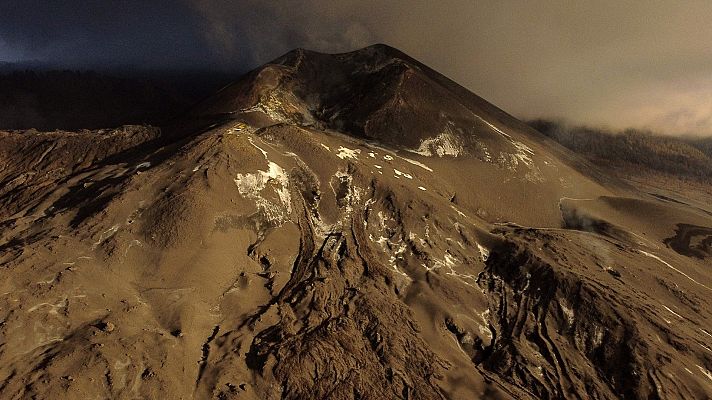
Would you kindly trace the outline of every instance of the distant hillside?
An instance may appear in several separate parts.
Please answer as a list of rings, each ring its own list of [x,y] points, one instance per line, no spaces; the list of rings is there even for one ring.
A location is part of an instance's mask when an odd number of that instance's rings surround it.
[[[0,67],[0,129],[6,130],[35,128],[41,130],[67,130],[109,128],[129,124],[159,124],[183,112],[198,100],[225,84],[233,76],[224,74],[194,73],[174,73],[164,72],[144,73],[145,77],[137,78],[127,76],[121,77],[95,72],[88,72],[49,70],[40,67],[23,70],[13,70],[16,66],[9,64]]]
[[[629,129],[619,132],[610,131],[583,126],[570,126],[556,121],[539,119],[527,122],[530,126],[570,149],[586,157],[593,162],[602,166],[623,167],[639,166],[652,170],[684,177],[712,181],[712,138],[699,138],[664,136],[641,130]]]
[[[16,129],[35,128],[43,130],[61,129],[100,128],[117,126],[130,123],[157,123],[182,110],[190,104],[189,100],[172,91],[160,88],[148,82],[113,77],[91,72],[59,71],[17,71],[0,75],[0,129]]]

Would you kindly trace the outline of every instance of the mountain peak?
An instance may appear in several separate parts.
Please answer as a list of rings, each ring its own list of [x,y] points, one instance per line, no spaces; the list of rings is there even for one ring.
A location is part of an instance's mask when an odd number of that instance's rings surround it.
[[[337,54],[324,54],[301,49],[294,50],[258,68],[202,104],[194,111],[195,115],[261,120],[260,125],[284,123],[328,129],[392,146],[416,149],[426,146],[440,136],[462,148],[462,152],[483,159],[488,158],[484,147],[505,145],[512,137],[506,131],[521,124],[515,119],[393,47],[377,44],[353,52]]]

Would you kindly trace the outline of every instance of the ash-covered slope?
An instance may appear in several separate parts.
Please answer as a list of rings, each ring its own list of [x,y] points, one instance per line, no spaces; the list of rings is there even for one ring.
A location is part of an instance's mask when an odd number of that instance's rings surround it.
[[[224,89],[163,133],[147,128],[77,133],[6,133],[1,137],[3,210],[0,243],[0,397],[5,398],[316,398],[320,399],[625,398],[708,398],[712,392],[712,317],[709,312],[712,217],[693,207],[646,197],[607,178],[498,109],[394,49],[376,45],[350,54],[330,55],[295,50]]]
[[[322,54],[299,49],[257,69],[197,107],[192,114],[205,123],[237,119],[247,121],[256,128],[282,123],[328,132],[342,133],[375,145],[384,145],[418,159],[425,157],[447,175],[455,204],[474,209],[490,221],[514,221],[529,225],[558,226],[560,217],[556,206],[562,196],[581,197],[606,194],[619,183],[595,174],[595,169],[512,117],[434,71],[396,50],[384,45],[376,45],[356,52],[334,55]],[[533,213],[527,202],[519,201],[523,195],[538,206]],[[594,180],[576,171],[585,169]],[[492,185],[497,187],[496,196],[492,195]]]

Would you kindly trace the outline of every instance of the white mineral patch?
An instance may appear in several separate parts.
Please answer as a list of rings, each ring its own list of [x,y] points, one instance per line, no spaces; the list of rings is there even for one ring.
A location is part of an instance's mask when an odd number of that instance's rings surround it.
[[[408,174],[398,170],[399,169],[394,169],[394,173],[396,177],[404,176],[404,177],[409,179],[413,179],[412,175]]]
[[[479,314],[480,317],[484,324],[488,324],[489,318],[489,316],[491,313],[489,309],[485,309],[484,311]]]
[[[423,191],[424,191],[428,190],[426,188],[422,186],[418,186],[418,190],[419,189]]]
[[[449,253],[446,253],[444,256],[444,261],[446,266],[454,266],[457,259]]]
[[[491,330],[487,327],[483,325],[479,324],[478,323],[480,335],[481,334],[485,336],[490,340],[492,340],[493,336],[493,334]]]
[[[401,159],[409,163],[420,167],[430,172],[434,171],[431,168],[424,164],[420,162],[407,158],[399,156]]]
[[[358,159],[358,154],[360,154],[361,150],[359,149],[351,149],[341,146],[340,146],[338,150],[337,157],[341,158],[342,159]]]
[[[478,249],[481,256],[482,261],[485,262],[488,260],[489,256],[489,250],[480,244],[478,243],[476,243]]]
[[[531,156],[535,154],[532,149],[523,143],[516,141],[512,141],[513,146],[516,148],[517,152],[513,155],[515,158],[515,163],[521,162],[531,168],[535,165]]]
[[[129,250],[133,247],[143,247],[143,243],[140,241],[136,239],[135,239],[131,241],[124,252],[124,256],[125,258],[128,254]]]
[[[63,309],[63,308],[67,307],[68,303],[68,299],[66,296],[62,298],[55,304],[45,302],[37,304],[28,309],[27,312],[31,313],[41,308],[47,307],[49,308],[47,312],[50,315],[57,315],[59,310]]]
[[[268,155],[266,151],[260,147],[256,145],[253,141],[252,137],[248,137],[248,140],[252,146],[256,148],[262,153],[266,160],[268,159]]]
[[[444,128],[446,129],[435,137],[423,140],[414,152],[424,156],[430,156],[437,155],[438,157],[451,156],[456,157],[463,154],[463,148],[458,138],[451,129],[451,122]]]
[[[430,268],[425,264],[421,264],[426,270],[431,271],[445,267],[449,267],[451,274],[453,273],[452,268],[457,260],[457,259],[450,254],[446,252],[442,260],[437,259],[433,260],[432,266]]]
[[[473,113],[474,116],[487,125],[492,129],[501,135],[507,138],[511,139],[511,136],[500,129],[491,123],[487,121],[481,117]]]
[[[708,370],[699,365],[696,365],[701,372],[711,381],[712,381],[712,373]]]
[[[330,151],[330,147],[322,143],[320,143],[321,146],[328,151]]]
[[[452,276],[456,278],[464,284],[470,286],[475,286],[469,281],[476,282],[477,280],[477,276],[472,274],[468,274],[460,273],[456,272],[454,268],[457,264],[458,259],[448,252],[444,255],[444,259],[441,261],[436,261],[432,269],[443,268],[448,268],[446,275]]]
[[[98,238],[97,242],[93,243],[92,249],[93,248],[95,248],[103,242],[107,240],[111,237],[118,231],[119,227],[119,225],[115,225],[113,226],[107,230],[101,233],[99,238]]]
[[[573,308],[568,307],[564,299],[559,299],[559,305],[562,312],[566,318],[569,326],[573,325],[575,320],[575,316]]]
[[[384,253],[391,254],[388,261],[389,265],[393,268],[395,272],[411,280],[408,274],[398,268],[397,261],[403,259],[403,255],[406,249],[406,244],[400,239],[395,243],[383,236],[381,236],[376,240],[374,242],[380,246]],[[373,241],[373,237],[371,235],[370,238]]]
[[[50,284],[56,281],[58,275],[55,275],[48,278],[45,278],[45,280],[41,280],[36,282],[36,284]]]
[[[530,147],[523,143],[518,141],[512,141],[512,143],[518,150],[523,152],[528,153],[531,155],[533,155],[535,154],[533,150]]]
[[[677,317],[681,319],[685,319],[683,317],[668,307],[669,306],[663,305],[664,308],[669,312]]]
[[[515,147],[516,151],[515,153],[500,152],[496,162],[510,170],[514,171],[518,170],[518,166],[521,164],[525,165],[528,169],[524,177],[525,180],[533,182],[544,182],[544,177],[540,170],[533,160],[532,155],[534,154],[533,150],[523,143],[511,139],[511,144]]]
[[[388,155],[384,155],[383,158],[384,160],[388,161],[392,161],[394,158],[392,156]]]
[[[454,206],[451,205],[451,208],[458,213],[459,216],[467,218],[467,215],[458,209]]]
[[[277,164],[268,160],[268,171],[259,170],[255,173],[238,174],[234,180],[240,193],[247,198],[254,200],[257,208],[263,212],[269,221],[278,222],[284,222],[291,213],[291,198],[288,186],[288,174]],[[278,198],[277,203],[262,196],[262,192],[269,186],[274,190]]]

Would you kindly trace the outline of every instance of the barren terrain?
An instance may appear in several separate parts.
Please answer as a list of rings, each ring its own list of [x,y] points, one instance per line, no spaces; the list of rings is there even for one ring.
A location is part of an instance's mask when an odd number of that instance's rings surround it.
[[[0,136],[0,398],[335,399],[603,399],[710,398],[712,394],[712,217],[709,198],[658,197],[597,167],[403,53],[383,45],[331,56],[297,49],[252,72],[165,127],[127,126],[115,129],[70,132],[6,131]]]

